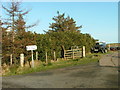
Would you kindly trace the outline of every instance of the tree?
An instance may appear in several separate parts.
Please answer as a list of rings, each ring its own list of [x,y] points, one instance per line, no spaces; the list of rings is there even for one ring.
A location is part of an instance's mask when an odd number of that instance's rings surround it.
[[[68,15],[66,18],[64,12],[63,14],[59,14],[59,12],[57,12],[58,16],[55,16],[52,18],[55,22],[51,24],[50,24],[49,28],[52,28],[46,33],[50,35],[50,37],[54,37],[56,40],[54,41],[59,42],[60,42],[59,45],[61,48],[62,57],[64,57],[63,54],[65,49],[65,45],[70,45],[68,44],[67,44],[69,40],[69,44],[71,40],[70,38],[69,33],[80,33],[80,30],[79,29],[83,27],[81,26],[76,26],[76,21],[74,21],[74,19],[69,17]]]
[[[54,17],[53,19],[55,22],[51,24],[50,25],[50,30],[46,31],[46,33],[44,34],[37,34],[37,36],[36,40],[38,48],[38,52],[40,53],[39,55],[39,59],[44,61],[45,59],[45,51],[47,50],[49,57],[49,59],[53,59],[53,52],[55,52],[57,58],[61,58],[60,57],[64,58],[64,50],[67,49],[71,49],[71,46],[81,46],[81,48],[84,46],[86,46],[86,50],[88,53],[93,45],[94,45],[95,41],[93,37],[90,36],[92,35],[80,33],[80,30],[79,29],[83,27],[81,26],[78,28],[76,25],[75,21],[71,18],[69,16],[66,18],[65,18],[64,14],[59,14],[58,12],[58,16]]]
[[[57,12],[58,16],[54,16],[52,19],[56,22],[51,24],[50,24],[49,28],[50,28],[52,29],[48,31],[50,32],[51,31],[57,32],[62,31],[69,31],[80,32],[80,30],[79,29],[83,27],[81,26],[76,26],[76,21],[74,21],[74,19],[69,17],[68,15],[65,19],[65,13],[61,14],[58,13],[60,12]]]
[[[21,53],[26,53],[25,49],[26,47],[24,46],[31,44],[35,44],[34,38],[35,40],[35,36],[34,34],[30,32],[26,32],[26,28],[30,28],[36,25],[37,23],[27,26],[26,27],[26,22],[25,22],[23,17],[30,12],[27,9],[26,11],[21,9],[20,7],[21,3],[19,2],[14,2],[16,1],[10,3],[10,7],[6,8],[8,7],[2,6],[3,8],[7,13],[6,15],[8,15],[8,19],[5,19],[4,22],[6,22],[4,26],[6,26],[6,29],[4,31],[3,38],[4,36],[3,41],[4,41],[3,44],[4,44],[3,49],[10,48],[10,50],[8,50],[9,54],[13,54],[13,58],[15,64],[16,63],[18,62],[17,58],[18,60],[18,55]],[[8,33],[10,33],[8,34],[10,35],[6,34],[6,32],[8,28],[12,28],[11,29]],[[5,44],[8,40],[9,42],[9,47]],[[8,39],[7,41],[4,39]],[[31,41],[32,40],[34,41]]]

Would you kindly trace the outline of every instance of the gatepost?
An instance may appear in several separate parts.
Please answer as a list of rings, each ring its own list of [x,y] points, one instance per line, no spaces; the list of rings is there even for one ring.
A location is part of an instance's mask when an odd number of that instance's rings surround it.
[[[83,46],[83,57],[85,57],[85,46]]]

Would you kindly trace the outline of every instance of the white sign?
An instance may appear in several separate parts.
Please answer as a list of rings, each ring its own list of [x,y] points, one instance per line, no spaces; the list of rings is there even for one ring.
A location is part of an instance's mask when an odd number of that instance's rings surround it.
[[[37,46],[35,45],[28,45],[30,46],[26,46],[27,51],[32,50],[36,50],[37,48]]]

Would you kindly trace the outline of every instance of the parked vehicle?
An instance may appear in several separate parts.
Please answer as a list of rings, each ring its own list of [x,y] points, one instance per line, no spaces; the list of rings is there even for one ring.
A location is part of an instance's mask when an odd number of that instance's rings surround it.
[[[113,51],[120,50],[120,47],[116,46],[117,47],[113,46],[115,47],[110,47],[110,50]]]
[[[106,53],[107,51],[107,47],[105,42],[96,42],[95,46],[92,48],[91,47],[91,52],[94,53],[99,53],[97,52]]]

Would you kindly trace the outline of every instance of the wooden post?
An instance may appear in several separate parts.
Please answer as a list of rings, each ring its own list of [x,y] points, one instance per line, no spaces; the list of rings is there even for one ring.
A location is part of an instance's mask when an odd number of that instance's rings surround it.
[[[65,49],[64,51],[64,59],[66,59],[65,55],[66,51]]]
[[[45,54],[46,56],[46,64],[48,64],[47,54],[47,50]]]
[[[24,54],[20,54],[20,66],[23,67],[24,65]]]
[[[10,54],[10,65],[12,65],[12,54]]]
[[[72,49],[72,57],[74,60],[74,49]]]
[[[110,43],[108,46],[108,50],[110,50]]]
[[[38,60],[38,52],[36,50],[36,60]]]
[[[84,58],[85,56],[85,46],[83,46],[83,51],[82,49],[83,55]]]
[[[1,63],[2,59],[2,56],[0,54],[0,68],[1,70],[1,65],[2,61]]]
[[[31,64],[32,68],[34,68],[34,64],[33,55],[33,50],[31,50],[32,56],[32,63]]]
[[[79,54],[81,58],[82,56],[81,49],[79,49]]]
[[[54,60],[56,60],[56,54],[54,50]]]

